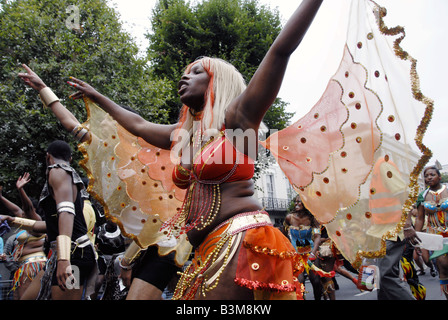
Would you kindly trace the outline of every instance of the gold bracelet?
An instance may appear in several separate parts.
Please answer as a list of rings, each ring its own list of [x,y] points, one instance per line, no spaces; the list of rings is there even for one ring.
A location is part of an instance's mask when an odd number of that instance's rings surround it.
[[[48,86],[39,91],[39,96],[41,100],[44,105],[44,107],[47,107],[54,102],[59,101],[59,99]]]
[[[66,260],[70,261],[71,251],[71,239],[69,236],[65,235],[60,235],[56,237],[57,245],[57,260]]]
[[[36,222],[36,220],[28,219],[23,218],[15,217],[13,221],[11,223],[16,226],[28,231],[34,230],[33,229],[33,228]]]
[[[131,265],[139,255],[142,250],[142,248],[138,246],[135,242],[132,242],[129,246],[124,255],[122,260],[123,260],[126,264]]]

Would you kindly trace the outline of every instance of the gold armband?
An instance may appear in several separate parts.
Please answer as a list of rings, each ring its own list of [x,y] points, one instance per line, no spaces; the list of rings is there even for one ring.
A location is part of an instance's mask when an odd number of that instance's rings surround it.
[[[143,249],[134,242],[132,242],[127,249],[124,255],[122,261],[129,265],[131,265],[137,259],[140,254],[142,250]]]
[[[69,236],[65,235],[60,235],[56,237],[57,245],[57,260],[66,260],[70,261],[71,251],[71,239]]]
[[[36,222],[36,220],[28,219],[23,218],[15,217],[13,221],[11,222],[13,225],[23,229],[29,231],[33,230],[33,228]]]
[[[40,98],[45,107],[47,107],[52,103],[58,101],[59,101],[59,99],[53,92],[49,87],[46,87],[41,90],[40,89],[39,96]]]

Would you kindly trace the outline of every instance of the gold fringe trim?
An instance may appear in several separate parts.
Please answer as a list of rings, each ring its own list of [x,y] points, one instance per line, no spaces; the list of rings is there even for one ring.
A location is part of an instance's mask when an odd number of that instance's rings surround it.
[[[108,206],[104,201],[101,196],[93,191],[93,186],[95,182],[95,179],[91,171],[88,169],[86,164],[89,160],[87,149],[88,145],[90,145],[92,141],[92,137],[90,134],[88,141],[78,144],[78,149],[82,154],[84,158],[79,161],[79,165],[84,169],[87,174],[89,180],[89,184],[87,188],[88,193],[97,201],[102,205],[106,218],[112,222],[118,225],[123,235],[124,236],[131,239],[136,242],[137,245],[142,248],[144,247],[141,243],[136,235],[132,234],[126,232],[123,225],[119,219],[111,215]],[[85,124],[89,122],[91,117],[91,113],[89,103],[89,98],[83,97],[87,114],[87,120],[81,125],[91,133]]]
[[[424,115],[417,129],[416,135],[414,139],[422,155],[410,175],[410,193],[402,208],[402,217],[396,228],[383,235],[381,242],[381,247],[379,251],[373,252],[359,251],[353,265],[356,269],[360,267],[362,261],[362,257],[371,258],[383,257],[386,253],[386,239],[399,233],[402,229],[406,221],[408,213],[412,208],[412,204],[416,202],[419,190],[418,181],[418,177],[432,156],[432,152],[422,141],[432,117],[434,109],[434,101],[423,94],[420,89],[420,80],[417,71],[417,60],[401,48],[400,44],[406,35],[403,27],[399,26],[392,28],[387,27],[383,19],[387,14],[386,8],[379,6],[375,1],[370,0],[376,7],[376,14],[377,22],[380,32],[387,36],[391,36],[402,35],[395,40],[393,45],[396,56],[402,60],[411,62],[410,79],[411,77],[411,88],[414,99],[421,102],[426,105]]]

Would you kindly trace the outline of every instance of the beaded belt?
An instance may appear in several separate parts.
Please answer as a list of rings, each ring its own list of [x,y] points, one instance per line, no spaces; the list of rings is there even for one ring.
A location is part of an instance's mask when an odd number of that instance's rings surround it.
[[[234,235],[241,232],[254,228],[263,226],[272,225],[271,220],[267,212],[258,210],[257,211],[242,213],[235,216],[225,221],[215,228],[213,232],[219,229],[224,225],[229,224],[227,231],[228,234]]]
[[[198,288],[203,296],[209,291],[215,288],[218,284],[220,276],[230,261],[237,252],[243,238],[242,232],[251,229],[263,226],[272,225],[269,215],[265,211],[256,211],[239,214],[223,222],[212,231],[198,248],[193,262],[182,274],[175,291],[173,299],[190,299],[194,298]]]

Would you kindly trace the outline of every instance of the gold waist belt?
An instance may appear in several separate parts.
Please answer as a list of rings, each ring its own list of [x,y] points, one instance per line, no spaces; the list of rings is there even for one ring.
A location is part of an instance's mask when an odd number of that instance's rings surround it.
[[[42,252],[38,252],[34,253],[28,254],[27,255],[20,257],[19,262],[28,262],[26,263],[41,261],[46,261],[47,259],[44,253]]]

